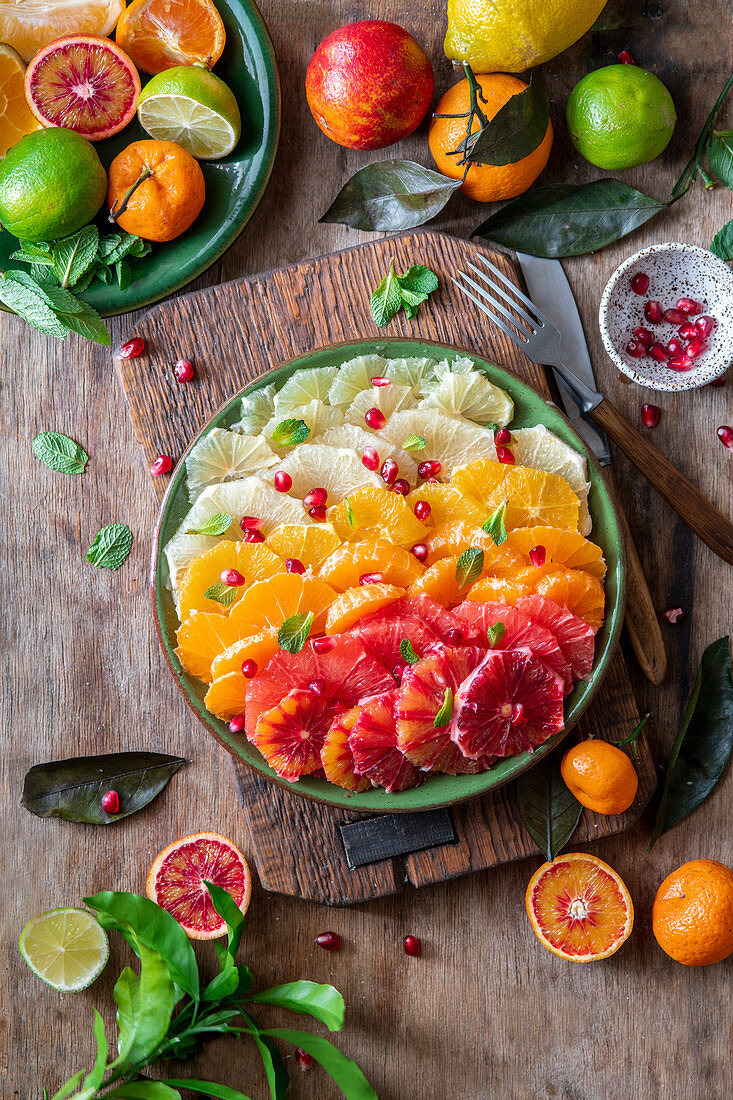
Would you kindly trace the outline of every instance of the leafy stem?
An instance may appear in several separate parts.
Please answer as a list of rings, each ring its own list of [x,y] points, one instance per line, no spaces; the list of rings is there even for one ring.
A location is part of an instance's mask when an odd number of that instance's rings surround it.
[[[650,717],[650,713],[647,713],[641,720],[632,732],[626,739],[620,740],[611,740],[611,743],[620,749],[630,744],[635,755],[638,756],[638,751],[637,742],[640,734]]]
[[[733,74],[731,74],[726,81],[704,125],[686,165],[673,187],[671,193],[671,200],[675,201],[689,190],[699,171],[707,187],[711,186],[710,178],[701,167],[702,158],[719,110],[728,93],[733,85]]]

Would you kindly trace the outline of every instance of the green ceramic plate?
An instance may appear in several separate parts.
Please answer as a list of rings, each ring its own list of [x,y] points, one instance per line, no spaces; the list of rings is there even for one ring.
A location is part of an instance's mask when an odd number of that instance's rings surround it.
[[[351,794],[322,779],[306,777],[292,785],[278,778],[253,746],[241,736],[231,734],[227,724],[214,718],[203,705],[206,686],[185,674],[174,653],[178,621],[170,592],[166,586],[169,570],[162,549],[175,532],[189,508],[184,460],[179,462],[163,502],[153,544],[151,582],[155,619],[166,657],[181,690],[198,717],[227,750],[267,778],[296,793],[344,809],[378,812],[415,811],[451,804],[491,791],[519,775],[547,754],[571,728],[591,701],[613,656],[623,618],[625,591],[625,566],[623,540],[619,519],[594,458],[565,417],[553,406],[548,404],[537,392],[497,366],[482,359],[469,350],[413,340],[376,341],[372,339],[321,348],[270,371],[246,389],[250,391],[269,383],[282,384],[296,370],[338,364],[358,355],[377,353],[386,357],[425,356],[454,359],[468,354],[493,383],[509,391],[515,403],[514,428],[543,424],[587,457],[591,487],[589,503],[593,524],[593,539],[602,547],[608,568],[606,580],[606,620],[596,639],[596,655],[590,680],[578,683],[565,702],[566,728],[532,754],[524,753],[499,762],[489,772],[468,776],[433,775],[416,788],[391,794],[377,788],[362,794]],[[243,390],[214,415],[191,446],[211,427],[226,427],[239,417],[237,404]]]
[[[82,297],[105,316],[122,314],[158,301],[180,289],[202,274],[232,245],[250,219],[265,190],[276,155],[280,124],[280,89],[275,53],[265,24],[253,0],[215,0],[225,25],[227,38],[225,50],[214,70],[229,86],[237,98],[242,117],[242,137],[230,156],[215,162],[200,162],[205,179],[206,206],[190,230],[172,242],[153,245],[152,253],[134,264],[135,279],[126,291],[95,281]],[[105,169],[127,144],[148,136],[135,120],[116,138],[96,144]],[[17,239],[7,232],[0,233],[0,269],[28,268],[7,258],[17,247]],[[101,231],[110,232],[105,203],[96,220]]]

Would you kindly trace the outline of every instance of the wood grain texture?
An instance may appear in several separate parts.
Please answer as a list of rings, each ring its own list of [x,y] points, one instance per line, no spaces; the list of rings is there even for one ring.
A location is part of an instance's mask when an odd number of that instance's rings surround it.
[[[421,260],[438,273],[443,288],[413,324],[401,319],[405,334],[454,343],[465,341],[478,354],[497,361],[549,396],[545,370],[529,362],[512,340],[470,308],[447,276],[476,259],[473,244],[430,231],[402,235],[175,299],[156,306],[138,321],[134,330],[146,340],[147,352],[140,358],[118,361],[128,406],[148,463],[161,452],[177,456],[192,439],[191,425],[200,426],[243,385],[242,376],[257,377],[279,364],[276,354],[287,359],[328,342],[332,330],[337,341],[369,336],[380,339],[369,310],[369,295],[393,258],[399,271]],[[286,791],[266,783],[235,758],[233,764],[261,884],[267,889],[334,905],[355,904],[399,890],[401,860],[386,860],[352,872],[348,868],[338,826],[353,815],[310,803],[304,806],[295,789]],[[535,852],[536,846],[520,826],[513,791],[502,791],[473,802],[454,817],[459,842],[406,859],[408,881],[417,886],[491,867]],[[619,652],[613,662],[612,690],[605,690],[578,724],[576,735],[626,739],[639,719],[623,657]],[[630,826],[638,818],[657,784],[648,745],[642,736],[638,764],[640,787],[634,806],[624,815],[608,817],[585,815],[576,839],[600,839]],[[184,332],[187,352],[197,364],[196,380],[183,388],[172,382],[165,350]],[[513,280],[518,278],[516,266],[504,255],[488,253]],[[159,497],[166,479],[157,477],[150,482]],[[292,323],[306,316],[307,327]]]
[[[108,970],[92,988],[76,996],[55,994],[30,973],[16,949],[19,932],[31,915],[108,887],[141,891],[153,856],[176,836],[213,826],[254,856],[228,763],[185,706],[163,662],[147,596],[148,540],[157,511],[110,353],[72,337],[61,343],[39,336],[12,317],[0,314],[0,402],[5,435],[0,460],[0,492],[6,521],[0,553],[1,736],[5,900],[0,917],[3,1006],[0,1023],[0,1096],[5,1100],[36,1100],[92,1060],[92,1008],[98,1007],[113,1035],[112,985],[132,952],[113,935]],[[335,983],[348,1001],[347,1025],[335,1041],[362,1065],[382,1100],[697,1100],[730,1095],[730,962],[707,968],[681,968],[661,952],[651,934],[651,905],[659,882],[684,860],[705,856],[733,864],[730,812],[733,778],[729,770],[708,803],[647,851],[651,817],[592,849],[621,873],[633,897],[637,923],[620,953],[591,967],[566,964],[541,948],[527,926],[523,893],[540,857],[339,911],[255,889],[241,952],[261,985],[303,977]],[[355,18],[386,17],[405,24],[434,59],[440,93],[457,79],[440,52],[445,25],[444,0],[416,0],[408,7],[384,0],[263,0],[263,12],[276,46],[283,82],[283,135],[272,183],[243,237],[193,290],[343,248],[368,238],[343,227],[317,224],[341,183],[363,164],[397,154],[430,165],[423,126],[408,141],[381,154],[355,154],[331,144],[312,123],[302,92],[305,67],[318,42],[335,27]],[[565,99],[579,77],[628,48],[670,88],[680,120],[665,155],[651,164],[621,174],[627,183],[665,199],[733,62],[729,1],[608,0],[597,29],[547,67],[556,143],[542,181],[588,181],[600,174],[572,151],[562,118]],[[733,572],[696,538],[621,454],[615,454],[614,474],[657,610],[680,605],[688,612],[685,622],[663,628],[669,673],[657,689],[627,662],[656,760],[663,760],[674,738],[703,647],[732,629]],[[146,748],[183,755],[190,761],[153,806],[106,829],[32,818],[19,805],[23,774],[33,763],[82,753]],[[618,264],[638,248],[669,239],[705,245],[730,217],[731,192],[696,187],[675,206],[611,248],[563,263],[581,311],[600,387],[634,425],[649,393],[623,381],[605,356],[596,321],[601,290]],[[733,514],[733,466],[714,429],[733,420],[733,383],[720,388],[654,396],[663,413],[652,437],[655,445],[727,515]],[[182,1072],[227,1082],[255,1100],[266,1100],[267,1088],[257,1055],[249,1044],[217,1041]],[[66,478],[38,465],[29,446],[33,433],[62,429],[83,444],[92,458],[83,477]],[[130,559],[117,575],[95,570],[82,557],[101,523],[128,521],[137,539]],[[337,1100],[340,1091],[319,1069],[300,1074],[286,1049],[294,1100]],[[486,216],[487,210],[457,195],[434,226],[465,238]],[[331,926],[343,937],[343,950],[326,954],[313,946],[313,936]],[[401,953],[406,932],[422,937],[423,956],[412,960]],[[111,324],[115,343],[136,326],[130,316]],[[196,948],[207,973],[214,973],[211,947]],[[186,350],[183,335],[170,350],[171,363]],[[733,125],[732,103],[719,120],[722,129]]]

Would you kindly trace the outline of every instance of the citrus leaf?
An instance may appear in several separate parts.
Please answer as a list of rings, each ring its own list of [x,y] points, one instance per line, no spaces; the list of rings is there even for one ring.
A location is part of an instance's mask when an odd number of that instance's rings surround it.
[[[498,622],[487,628],[487,639],[489,648],[494,649],[502,640],[506,631],[505,623]]]
[[[359,1067],[342,1053],[327,1040],[315,1035],[291,1029],[276,1028],[261,1032],[263,1036],[279,1039],[289,1042],[303,1049],[313,1057],[333,1079],[347,1100],[378,1100],[377,1095]]]
[[[95,260],[98,252],[99,236],[97,227],[93,225],[88,225],[72,235],[56,242],[52,250],[52,256],[54,272],[62,288],[72,287],[87,270]]]
[[[662,834],[683,820],[706,800],[724,774],[733,746],[733,684],[729,646],[729,637],[725,636],[709,645],[703,653],[694,684],[687,703],[681,726],[667,761],[663,791],[650,844],[650,849]]]
[[[439,288],[438,276],[429,268],[423,265],[412,265],[404,274],[397,276],[401,290],[421,295],[427,296]]]
[[[121,820],[148,805],[165,787],[173,775],[186,761],[179,757],[144,751],[134,751],[73,758],[34,765],[25,776],[21,805],[37,817],[106,825]],[[101,808],[101,797],[110,788],[118,792],[121,810],[115,814],[108,814]]]
[[[344,224],[360,230],[394,232],[409,229],[422,224],[437,216],[455,191],[461,186],[462,181],[450,179],[415,162],[403,160],[394,160],[373,163],[357,171],[343,187],[326,213],[321,217],[320,222]]]
[[[292,654],[300,652],[303,648],[308,638],[314,618],[313,612],[298,612],[285,620],[280,627],[278,633],[278,643],[280,648]]]
[[[480,225],[472,235],[516,250],[542,257],[554,258],[584,254],[598,250],[630,233],[670,205],[651,198],[614,178],[603,178],[584,185],[552,184],[530,191],[507,204]]]
[[[108,1045],[105,1033],[103,1019],[95,1008],[93,1032],[96,1044],[97,1050],[94,1066],[84,1080],[82,1089],[90,1089],[90,1095],[94,1095],[102,1083],[107,1063],[108,1051]]]
[[[232,959],[236,955],[244,930],[245,923],[244,916],[230,893],[218,885],[204,880],[205,885],[211,897],[214,908],[226,923],[228,935],[227,940],[227,951]]]
[[[453,712],[453,692],[451,688],[446,688],[442,705],[435,717],[433,725],[436,729],[448,725],[451,720]]]
[[[285,419],[276,426],[271,435],[272,442],[278,447],[284,447],[298,444],[304,442],[310,433],[310,430],[302,419],[294,419]]]
[[[180,1093],[165,1082],[149,1080],[126,1081],[125,1083],[104,1094],[117,1100],[181,1100]]]
[[[36,457],[47,466],[54,471],[72,475],[83,473],[89,457],[83,449],[71,439],[61,433],[49,431],[40,433],[33,438],[32,448]]]
[[[484,553],[482,549],[475,547],[469,547],[460,554],[456,564],[455,575],[456,581],[460,588],[470,587],[479,579],[484,565]]]
[[[139,1010],[139,980],[137,974],[129,967],[124,967],[113,989],[113,998],[117,1006],[116,1017],[118,1032],[118,1056],[113,1065],[122,1064],[130,1050],[134,1037]]]
[[[86,560],[98,568],[108,568],[115,571],[124,563],[130,552],[133,540],[132,533],[127,525],[117,523],[102,527],[95,537],[86,555]]]
[[[733,190],[733,129],[723,131],[714,131],[706,147],[706,151],[710,167],[720,183]]]
[[[548,861],[552,861],[567,843],[576,829],[583,808],[569,790],[561,776],[560,767],[562,752],[555,752],[544,758],[517,779],[516,792],[521,816],[525,826],[540,850]]]
[[[392,264],[388,273],[382,280],[370,298],[370,308],[374,322],[379,327],[385,326],[399,310],[402,304],[402,298],[398,281],[394,271],[394,267]]]
[[[497,546],[502,544],[508,537],[505,524],[506,511],[508,500],[505,500],[482,525],[482,531],[490,536]]]
[[[333,1032],[341,1029],[344,1023],[345,1007],[343,996],[332,986],[328,984],[320,985],[304,979],[270,988],[254,995],[249,999],[251,1003],[263,1003],[310,1015],[322,1022]]]
[[[405,662],[410,665],[414,665],[421,659],[415,650],[411,642],[407,639],[402,639],[399,646],[400,655]]]
[[[269,1088],[271,1100],[286,1100],[290,1079],[279,1052],[276,1046],[272,1040],[263,1036],[250,1017],[243,1013],[244,1018],[249,1025],[250,1034],[257,1047],[261,1057]]]
[[[202,526],[196,529],[190,529],[185,533],[192,534],[212,536],[218,536],[224,534],[229,528],[233,521],[233,516],[225,513],[219,513],[209,517]]]
[[[402,449],[408,451],[414,451],[424,449],[426,446],[426,439],[416,434],[410,434],[402,445]]]
[[[484,127],[467,137],[459,146],[466,154],[459,163],[474,162],[485,165],[504,166],[518,161],[531,154],[543,141],[547,128],[550,104],[549,93],[540,75],[535,70],[526,89],[510,98]]]
[[[189,1078],[185,1079],[169,1079],[160,1083],[169,1086],[186,1089],[203,1094],[216,1100],[250,1100],[243,1093],[228,1086],[218,1084],[197,1079]]]
[[[238,586],[231,586],[219,581],[210,586],[204,593],[204,597],[215,601],[226,607],[230,607],[234,600],[239,588]]]
[[[725,261],[733,260],[733,220],[731,220],[719,230],[713,239],[710,245],[710,251]]]

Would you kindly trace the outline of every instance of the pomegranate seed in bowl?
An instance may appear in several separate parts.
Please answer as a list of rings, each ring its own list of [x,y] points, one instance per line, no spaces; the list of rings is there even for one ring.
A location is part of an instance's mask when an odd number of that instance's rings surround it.
[[[657,426],[659,422],[661,410],[658,406],[651,404],[643,404],[641,410],[641,417],[643,425],[649,428]]]
[[[641,358],[645,356],[649,350],[649,346],[643,344],[637,340],[630,340],[626,346],[626,350],[627,354],[634,358]]]
[[[678,332],[681,339],[686,340],[700,337],[700,329],[693,323],[689,321],[679,327]]]
[[[645,273],[639,272],[633,276],[630,283],[632,291],[640,296],[646,294],[650,284],[649,276]]]
[[[707,343],[704,339],[701,338],[693,340],[687,345],[686,353],[689,358],[694,359],[705,353],[707,350]]]
[[[647,321],[653,324],[658,324],[662,322],[664,318],[664,313],[660,302],[653,300],[648,300],[644,306],[644,316]]]
[[[646,348],[649,348],[654,342],[654,335],[650,330],[639,326],[634,329],[634,336],[636,340]]]
[[[663,318],[666,322],[677,325],[684,324],[687,318],[684,312],[675,308],[669,308],[663,311]]]
[[[232,587],[240,587],[245,584],[245,577],[238,571],[232,568],[222,570],[220,576],[220,580],[222,584]]]
[[[667,350],[670,356],[670,357],[685,354],[685,345],[679,338],[672,338],[667,345]]]
[[[696,315],[702,313],[703,305],[699,302],[688,297],[682,297],[676,301],[676,308],[687,314]]]
[[[307,509],[308,514],[315,522],[325,522],[327,513],[325,504],[317,504]]]
[[[660,362],[666,362],[669,357],[667,350],[663,345],[656,341],[649,349],[649,354],[655,359]]]
[[[710,316],[703,316],[698,318],[694,323],[694,326],[701,337],[705,338],[711,334],[717,325],[716,319]]]
[[[671,369],[678,372],[685,372],[691,369],[693,362],[687,355],[683,354],[683,355],[674,356],[667,361],[667,366]]]

